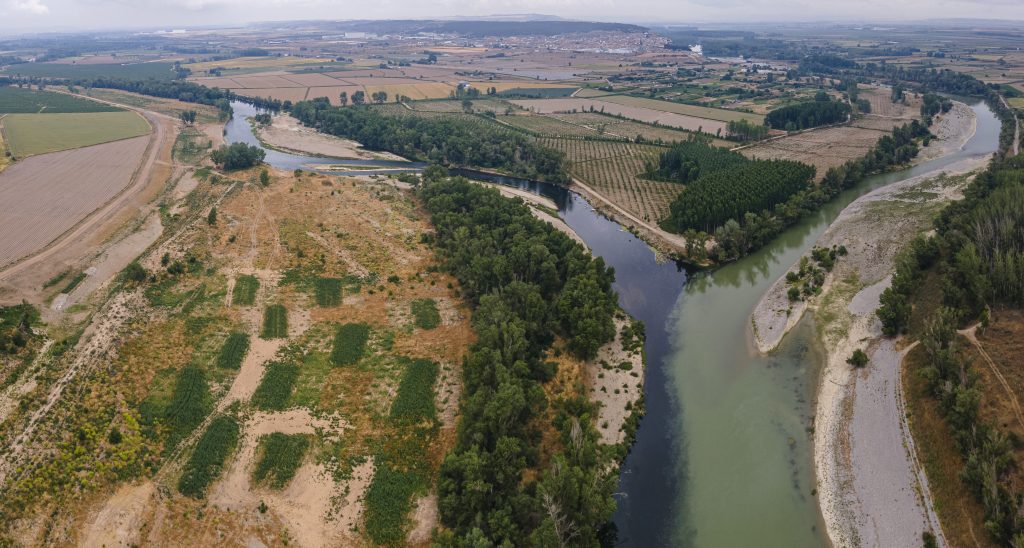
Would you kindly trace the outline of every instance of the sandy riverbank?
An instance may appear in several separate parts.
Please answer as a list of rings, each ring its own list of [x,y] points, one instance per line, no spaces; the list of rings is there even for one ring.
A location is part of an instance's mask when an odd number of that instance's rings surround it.
[[[827,357],[820,377],[814,428],[814,456],[819,504],[830,540],[837,546],[906,546],[919,544],[923,531],[933,531],[944,546],[941,529],[930,500],[927,483],[914,456],[900,389],[899,370],[902,354],[894,341],[883,338],[875,313],[881,292],[889,285],[894,256],[915,235],[929,230],[933,216],[948,202],[958,198],[971,173],[982,168],[988,160],[983,156],[960,161],[944,168],[873,191],[849,205],[815,244],[822,247],[845,245],[849,252],[827,277],[822,293],[808,302],[788,303],[786,278],[778,280],[760,302],[751,319],[757,345],[763,353],[774,349],[807,309],[815,312],[816,327]],[[975,117],[965,115],[959,104],[932,129],[941,139],[932,143],[932,158],[959,150],[975,131]],[[867,367],[856,371],[845,361],[858,348],[866,350],[871,360]]]
[[[828,276],[823,294],[799,308],[815,311],[819,338],[828,356],[819,383],[814,429],[814,455],[819,503],[830,539],[834,545],[901,546],[917,544],[924,530],[942,534],[927,496],[927,484],[915,463],[899,390],[899,367],[901,355],[893,341],[882,337],[881,326],[874,313],[879,304],[879,295],[889,285],[894,255],[915,235],[929,230],[932,217],[950,200],[956,199],[969,178],[965,173],[983,167],[985,158],[957,162],[945,172],[916,177],[870,193],[849,206],[817,242],[819,246],[845,245],[849,252]],[[857,348],[864,349],[872,360],[864,369],[854,370],[846,361]],[[784,322],[793,323],[800,313],[794,311]]]
[[[783,275],[764,295],[752,315],[752,322],[755,344],[760,352],[766,353],[775,349],[786,334],[797,324],[807,308],[808,303],[804,301],[790,302],[787,296],[788,285]],[[919,156],[933,159],[959,151],[976,132],[976,119],[971,109],[962,103],[956,102],[950,112],[937,118],[931,130],[937,136],[928,147],[924,148]],[[909,188],[937,174],[937,172],[916,177],[876,191],[851,204],[834,224],[853,213],[867,201],[886,200],[886,191],[899,188]],[[867,261],[862,267],[871,271],[861,273],[861,278],[879,279],[888,273],[891,266],[883,261]],[[971,164],[958,165],[941,170],[949,174],[962,173],[974,169]],[[883,230],[889,234],[887,238],[902,237],[897,225],[889,223]],[[904,219],[894,218],[892,222],[897,223]],[[795,264],[790,270],[796,271],[799,265]],[[836,276],[830,276],[827,285]],[[837,242],[849,246],[849,242]],[[817,245],[825,245],[819,241]]]
[[[261,142],[270,147],[286,152],[336,158],[365,159],[405,160],[404,158],[385,152],[373,152],[366,150],[357,142],[322,133],[304,126],[295,118],[286,114],[273,116],[272,124],[268,126],[256,126],[256,133]]]

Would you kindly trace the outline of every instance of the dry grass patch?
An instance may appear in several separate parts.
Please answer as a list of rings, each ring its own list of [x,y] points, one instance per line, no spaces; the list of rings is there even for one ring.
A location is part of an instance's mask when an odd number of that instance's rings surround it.
[[[929,486],[947,541],[953,546],[994,546],[984,526],[984,511],[959,478],[964,465],[962,457],[955,443],[951,443],[953,436],[947,425],[937,402],[930,396],[927,382],[920,374],[927,362],[923,349],[919,347],[908,354],[903,363],[902,375],[910,427],[919,459],[927,474]]]

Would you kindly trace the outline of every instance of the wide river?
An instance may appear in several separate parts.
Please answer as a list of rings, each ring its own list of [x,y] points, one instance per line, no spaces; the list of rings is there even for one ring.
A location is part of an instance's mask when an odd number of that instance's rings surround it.
[[[505,179],[501,180],[556,199],[561,217],[614,269],[621,307],[647,325],[646,415],[634,446],[621,472],[616,519],[621,546],[723,546],[816,547],[827,545],[814,490],[811,429],[815,390],[822,360],[810,318],[804,319],[771,356],[760,356],[753,347],[749,316],[765,291],[803,255],[850,202],[876,188],[949,165],[963,158],[997,150],[999,121],[983,103],[973,103],[978,130],[961,151],[899,172],[871,177],[837,197],[816,214],[788,230],[759,251],[739,261],[711,271],[691,274],[673,262],[660,262],[646,244],[594,210],[579,195],[550,185]],[[325,159],[268,153],[267,162],[290,170],[302,165],[326,163]],[[228,124],[228,140],[255,143],[248,124],[238,116]],[[245,115],[250,108],[242,105],[235,112]]]

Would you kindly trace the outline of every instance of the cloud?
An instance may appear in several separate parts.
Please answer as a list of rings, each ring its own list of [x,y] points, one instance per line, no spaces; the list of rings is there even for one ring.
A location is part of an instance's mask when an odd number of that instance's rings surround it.
[[[11,8],[15,11],[35,15],[44,15],[50,12],[48,7],[40,2],[40,0],[14,0],[11,4]]]

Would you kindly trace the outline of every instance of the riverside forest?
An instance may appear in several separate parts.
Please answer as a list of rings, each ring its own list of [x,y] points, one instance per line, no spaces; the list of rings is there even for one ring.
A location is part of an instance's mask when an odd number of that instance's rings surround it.
[[[460,0],[435,14],[399,0],[400,21],[370,5],[354,20],[312,4],[255,1],[240,15],[220,6],[37,0],[0,6],[0,286],[0,545],[21,546],[752,546],[1015,546],[1024,541],[1020,512],[1024,381],[1024,162],[1019,154],[1024,102],[1024,11],[983,0],[948,6],[947,19],[922,20],[917,2],[853,15],[839,2],[724,11],[717,5],[612,2],[582,14],[560,5],[554,14],[492,15]]]

